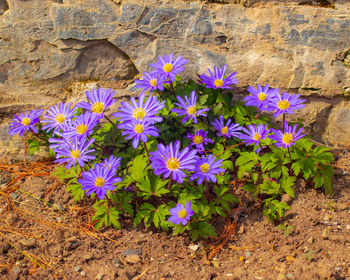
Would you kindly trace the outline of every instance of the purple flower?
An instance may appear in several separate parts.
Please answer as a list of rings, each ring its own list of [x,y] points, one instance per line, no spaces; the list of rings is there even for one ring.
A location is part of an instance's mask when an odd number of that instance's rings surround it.
[[[88,154],[96,150],[94,149],[88,149],[91,144],[96,140],[93,138],[86,143],[84,138],[83,140],[79,140],[76,138],[70,141],[65,141],[65,145],[62,145],[61,147],[54,150],[56,153],[56,158],[55,162],[62,163],[68,162],[66,168],[69,169],[72,165],[75,166],[77,162],[82,168],[86,162],[95,159],[95,156],[89,155]]]
[[[125,130],[121,133],[123,136],[128,135],[125,139],[127,140],[133,137],[132,144],[135,149],[138,147],[139,142],[140,138],[142,142],[146,143],[147,141],[148,135],[156,137],[160,136],[159,135],[159,130],[154,127],[152,123],[146,122],[144,118],[143,120],[137,119],[139,120],[133,120],[130,122],[124,122],[118,125],[117,128],[119,129],[123,129]]]
[[[152,168],[154,169],[154,172],[157,176],[163,174],[164,177],[167,178],[172,174],[172,179],[179,183],[183,183],[183,178],[187,176],[184,170],[190,171],[194,170],[195,166],[194,166],[196,150],[189,151],[189,148],[187,147],[180,152],[179,150],[180,146],[180,141],[176,141],[174,145],[171,142],[167,147],[162,144],[158,144],[158,150],[150,153],[151,155],[150,159]]]
[[[160,75],[165,79],[169,78],[171,82],[176,80],[176,75],[181,72],[185,69],[184,65],[189,61],[187,60],[182,58],[182,56],[177,57],[174,61],[172,52],[169,56],[167,55],[162,56],[164,57],[159,56],[158,59],[160,60],[156,63],[152,64],[149,65],[157,70],[155,70],[151,73],[153,74]]]
[[[231,119],[229,118],[225,125],[223,115],[220,115],[219,120],[215,119],[215,120],[212,124],[218,131],[217,135],[219,136],[223,136],[226,138],[235,137],[239,137],[240,135],[239,131],[243,128],[238,124],[229,124],[231,123]]]
[[[108,158],[106,158],[102,164],[108,168],[112,170],[113,174],[114,173],[116,172],[118,167],[120,166],[121,158],[117,158],[112,155]]]
[[[209,154],[207,158],[204,155],[200,157],[196,156],[195,170],[194,171],[195,173],[191,176],[189,180],[192,181],[199,177],[198,184],[201,184],[204,180],[208,182],[212,182],[216,183],[217,180],[215,175],[225,171],[226,170],[222,168],[221,169],[223,160],[221,159],[220,159],[216,161],[216,157],[211,154]]]
[[[207,68],[207,69],[210,75],[211,76],[209,76],[205,74],[200,75],[201,83],[205,84],[206,88],[211,88],[216,89],[220,88],[225,89],[231,89],[230,85],[232,85],[238,83],[237,79],[234,77],[236,73],[236,72],[232,73],[228,76],[225,79],[224,75],[227,67],[225,64],[222,68],[222,69],[215,66],[214,67],[214,72],[213,74],[209,68]]]
[[[35,125],[36,124],[40,121],[40,115],[42,114],[43,110],[31,110],[33,111],[17,114],[19,115],[15,115],[10,124],[8,132],[12,136],[18,133],[19,133],[19,136],[22,136],[25,132],[30,130],[34,133],[38,133],[38,130]]]
[[[199,153],[203,153],[204,149],[204,145],[206,145],[210,143],[213,144],[213,142],[211,139],[207,138],[206,137],[208,133],[209,132],[205,132],[202,129],[198,130],[197,130],[194,135],[191,135],[189,132],[186,137],[190,139],[191,141],[189,147],[191,147],[195,145],[196,148]]]
[[[297,144],[294,142],[305,136],[307,134],[302,134],[303,128],[300,128],[297,132],[297,125],[296,123],[293,127],[288,125],[287,121],[285,121],[284,126],[284,133],[280,130],[271,129],[271,131],[275,134],[267,136],[271,139],[277,141],[275,144],[278,147],[287,148],[291,146]]]
[[[183,204],[177,204],[175,208],[173,208],[169,209],[169,210],[171,217],[167,220],[177,225],[181,223],[185,226],[190,220],[191,216],[195,213],[194,212],[191,208],[192,201],[188,202],[187,200],[186,205],[184,208]]]
[[[137,79],[135,80],[136,86],[134,87],[139,88],[143,88],[142,94],[145,91],[149,89],[151,94],[153,90],[158,90],[156,89],[163,90],[164,90],[163,84],[164,82],[164,78],[163,78],[157,74],[153,73],[148,74],[150,73],[143,72],[143,76],[142,74],[141,77],[143,79]]]
[[[57,105],[50,107],[46,114],[43,115],[44,119],[40,122],[45,124],[42,128],[42,129],[47,131],[48,132],[53,129],[53,135],[57,132],[64,129],[66,127],[65,126],[72,117],[76,112],[76,108],[70,109],[71,105],[71,103],[63,103],[63,102],[58,105]]]
[[[144,117],[146,122],[154,123],[162,121],[162,117],[154,116],[165,106],[164,103],[166,102],[159,102],[156,96],[149,96],[144,104],[145,97],[144,93],[139,94],[138,104],[133,96],[131,99],[131,104],[125,102],[121,102],[122,107],[118,108],[119,112],[114,113],[113,116],[117,118],[120,118],[119,121],[130,121],[139,119],[143,121]]]
[[[108,89],[98,88],[98,91],[97,89],[93,89],[91,93],[91,91],[85,91],[87,99],[91,102],[91,104],[87,102],[83,101],[76,104],[76,107],[78,107],[91,111],[91,113],[101,118],[104,116],[104,113],[107,108],[116,102],[116,101],[113,97],[115,93],[116,92],[111,90],[113,89]]]
[[[302,103],[306,101],[305,99],[301,99],[299,94],[288,94],[287,92],[283,92],[282,95],[280,93],[276,92],[275,97],[277,97],[269,101],[267,105],[268,109],[272,111],[276,110],[275,114],[274,112],[274,117],[278,117],[280,115],[285,113],[292,114],[294,113],[294,110],[303,108],[306,106]]]
[[[180,116],[184,115],[185,116],[182,120],[182,123],[184,123],[189,119],[195,123],[197,123],[197,119],[196,116],[205,116],[208,114],[205,112],[209,111],[209,108],[202,109],[198,110],[196,106],[196,96],[194,91],[192,91],[190,97],[190,101],[187,96],[184,97],[185,101],[179,96],[177,96],[179,103],[174,103],[178,106],[182,108],[182,109],[175,108],[171,109],[171,112],[175,112],[176,113]]]
[[[107,190],[114,190],[115,188],[114,184],[121,181],[121,178],[115,176],[115,172],[110,168],[101,164],[96,164],[92,170],[91,168],[88,172],[83,172],[82,175],[84,179],[77,179],[77,182],[83,186],[82,190],[87,191],[86,195],[90,195],[95,192],[100,200],[104,199],[107,192]]]
[[[248,126],[248,129],[244,128],[242,128],[242,129],[245,134],[242,133],[239,137],[241,139],[246,140],[243,142],[247,145],[253,144],[255,145],[259,145],[260,141],[263,139],[265,139],[270,130],[268,128],[267,130],[267,125],[257,124],[259,125],[252,124]]]
[[[269,87],[267,83],[264,88],[261,85],[257,84],[257,89],[251,86],[248,87],[248,91],[252,94],[244,98],[245,104],[247,106],[254,106],[258,107],[261,111],[266,110],[264,111],[268,110],[267,105],[269,101],[273,100],[274,96],[275,97],[276,93],[278,93],[279,89],[269,89]]]
[[[78,138],[78,140],[81,140],[88,136],[93,132],[93,128],[96,126],[100,119],[100,118],[90,112],[87,112],[79,116],[73,121],[69,122],[65,128],[62,134],[62,137],[70,139],[74,138]]]

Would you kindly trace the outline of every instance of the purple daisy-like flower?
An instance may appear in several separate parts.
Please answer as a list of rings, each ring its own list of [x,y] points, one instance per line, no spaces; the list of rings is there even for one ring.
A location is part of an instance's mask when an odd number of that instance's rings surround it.
[[[107,190],[114,190],[115,188],[114,184],[121,181],[121,178],[115,176],[115,172],[110,168],[101,164],[96,164],[93,169],[82,173],[83,179],[77,179],[77,182],[83,186],[81,190],[87,191],[85,195],[90,195],[95,192],[100,200],[104,199],[107,192]]]
[[[277,93],[278,93],[279,89],[275,89],[269,88],[268,84],[266,84],[263,88],[261,85],[257,84],[257,88],[255,89],[254,87],[250,86],[248,87],[248,91],[252,94],[244,98],[245,104],[247,106],[254,106],[258,107],[261,111],[268,110],[268,109],[267,105],[269,101],[273,100],[273,99]]]
[[[96,157],[88,154],[96,150],[94,149],[88,149],[89,147],[95,140],[94,137],[87,142],[85,142],[85,138],[81,140],[79,140],[76,138],[71,141],[65,141],[65,145],[62,145],[61,147],[54,150],[56,153],[56,158],[55,162],[60,163],[67,163],[66,168],[69,169],[72,165],[75,166],[77,162],[82,168],[84,166],[85,162],[96,159],[94,158]]]
[[[222,68],[222,69],[215,66],[214,67],[214,74],[208,67],[207,69],[209,73],[209,76],[205,74],[200,75],[201,83],[205,84],[206,88],[211,88],[216,89],[220,88],[225,89],[231,89],[230,85],[237,84],[238,80],[234,77],[236,75],[236,71],[230,74],[225,78],[224,75],[227,67],[225,64]]]
[[[180,141],[176,141],[175,144],[171,143],[167,146],[165,146],[162,144],[158,144],[158,150],[150,153],[151,155],[150,159],[152,168],[154,169],[154,172],[157,176],[163,174],[164,177],[167,178],[171,175],[173,180],[179,183],[183,183],[183,178],[187,176],[184,170],[190,171],[194,170],[195,166],[194,166],[196,150],[189,151],[189,147],[187,147],[180,152],[179,150],[180,146]]]
[[[35,125],[40,121],[40,117],[43,111],[44,110],[33,110],[29,112],[27,111],[14,116],[9,126],[9,130],[8,131],[11,136],[15,135],[15,134],[19,133],[19,136],[22,136],[26,131],[30,131],[30,130],[34,133],[38,133],[38,130]]]
[[[216,130],[218,130],[217,136],[223,136],[226,138],[234,137],[238,137],[240,136],[240,132],[238,131],[242,130],[242,127],[238,124],[232,123],[231,125],[231,119],[229,118],[226,123],[225,125],[224,120],[224,119],[223,115],[220,115],[219,120],[215,119],[215,120],[212,124]]]
[[[70,109],[71,105],[71,103],[63,103],[63,102],[58,105],[57,105],[50,107],[48,111],[43,115],[44,119],[40,121],[42,122],[41,123],[45,124],[42,128],[42,129],[47,131],[48,132],[53,129],[53,135],[57,132],[64,129],[66,127],[65,126],[72,117],[76,112],[76,108]]]
[[[121,133],[123,136],[127,135],[126,140],[133,138],[132,143],[132,144],[135,149],[138,147],[139,141],[140,140],[145,143],[147,142],[148,135],[149,136],[159,137],[159,130],[154,127],[152,123],[146,122],[144,118],[143,120],[137,119],[139,120],[133,120],[130,122],[124,122],[118,125],[117,128],[121,129],[125,130]]]
[[[158,74],[153,73],[149,73],[143,72],[143,75],[141,75],[141,79],[137,79],[135,80],[136,86],[134,87],[139,88],[143,88],[142,93],[146,91],[146,90],[150,90],[150,92],[151,94],[153,90],[158,90],[156,89],[163,90],[164,90],[164,85],[163,87],[164,81],[165,79],[161,76]]]
[[[91,91],[86,91],[85,93],[87,98],[91,103],[91,104],[87,102],[83,101],[76,104],[76,107],[79,107],[88,110],[93,114],[101,118],[104,116],[104,113],[108,107],[109,107],[117,101],[113,98],[115,91],[112,91],[112,89],[107,89],[100,88],[96,89],[93,89],[91,93]]]
[[[74,138],[78,138],[78,140],[81,140],[88,136],[93,132],[93,128],[96,126],[100,119],[100,118],[90,112],[87,112],[79,116],[73,121],[69,122],[65,128],[62,134],[63,138],[71,139]]]
[[[121,111],[113,114],[114,117],[119,118],[119,121],[125,121],[125,122],[139,119],[141,120],[145,119],[146,122],[154,123],[162,121],[162,117],[156,116],[161,109],[165,107],[165,101],[159,102],[156,96],[150,95],[145,102],[145,97],[144,93],[141,93],[138,98],[138,102],[136,102],[135,98],[131,96],[131,104],[126,102],[121,102],[122,107],[119,107],[118,110]]]
[[[185,69],[184,65],[187,64],[188,60],[182,58],[182,56],[177,57],[174,61],[172,53],[169,55],[164,55],[163,57],[159,56],[158,59],[160,60],[156,63],[152,64],[149,65],[152,67],[156,69],[157,70],[152,71],[152,74],[155,74],[160,75],[165,79],[169,78],[172,82],[176,80],[176,75],[181,72]]]
[[[221,169],[223,160],[221,159],[216,160],[216,157],[211,154],[209,154],[207,158],[204,155],[200,157],[196,156],[196,160],[194,173],[190,178],[189,180],[192,181],[198,178],[198,184],[201,184],[204,180],[208,182],[212,182],[216,183],[217,180],[215,175],[225,171],[225,170],[226,169],[222,168]]]
[[[171,217],[169,217],[168,221],[172,222],[173,224],[177,224],[177,225],[181,223],[185,226],[190,220],[191,216],[195,213],[194,212],[191,208],[192,201],[188,202],[187,200],[185,207],[183,204],[177,204],[175,208],[173,208],[169,209],[169,210]]]
[[[193,135],[189,133],[185,136],[191,140],[189,147],[195,146],[197,151],[200,153],[203,153],[204,149],[204,145],[206,145],[210,143],[213,144],[213,142],[211,139],[207,138],[206,137],[208,133],[209,132],[205,132],[202,129],[198,130]]]
[[[116,172],[118,167],[120,166],[121,162],[121,158],[117,158],[112,155],[108,158],[104,159],[103,163],[102,164],[113,171],[114,174]]]
[[[268,109],[272,111],[276,111],[273,116],[276,117],[284,113],[293,114],[295,109],[300,109],[305,107],[306,106],[302,103],[306,101],[305,99],[301,99],[299,94],[288,94],[287,92],[283,92],[282,95],[280,93],[276,92],[275,96],[276,97],[268,101],[267,108]]]
[[[265,139],[270,130],[268,128],[267,130],[267,125],[260,124],[256,125],[254,124],[252,124],[248,126],[248,129],[244,128],[242,128],[243,132],[239,137],[241,139],[245,141],[243,142],[247,145],[253,144],[255,145],[259,145],[260,141],[263,139]]]
[[[284,126],[284,133],[280,130],[272,129],[270,130],[275,134],[267,136],[271,139],[276,141],[275,145],[278,147],[287,148],[291,146],[296,144],[295,141],[299,140],[307,134],[303,133],[302,134],[303,128],[300,128],[297,132],[297,125],[296,123],[293,127],[288,125],[287,121],[285,121]]]
[[[176,113],[180,116],[184,115],[185,116],[182,120],[182,123],[184,123],[189,119],[195,123],[197,123],[197,119],[196,116],[205,116],[208,114],[205,112],[209,111],[209,108],[206,108],[198,110],[196,106],[196,96],[194,91],[192,91],[190,97],[190,101],[186,95],[184,100],[179,96],[177,96],[177,101],[178,99],[179,103],[174,103],[178,106],[182,108],[182,109],[175,108],[171,109],[171,112],[175,112]]]

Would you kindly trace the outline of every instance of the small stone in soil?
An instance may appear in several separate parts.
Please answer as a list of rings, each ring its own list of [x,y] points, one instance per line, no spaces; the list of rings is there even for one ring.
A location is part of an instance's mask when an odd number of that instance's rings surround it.
[[[59,210],[60,211],[65,211],[65,208],[62,206],[57,204],[53,204],[53,207]]]
[[[196,244],[191,244],[188,246],[189,248],[190,249],[193,251],[195,251],[200,247]]]
[[[245,253],[246,258],[249,258],[252,254],[252,253],[248,251],[248,252]]]
[[[21,269],[18,267],[14,267],[12,270],[13,273],[17,275],[21,273]]]
[[[312,244],[314,240],[314,239],[315,238],[311,237],[306,241],[310,244]]]
[[[287,279],[294,279],[294,275],[291,273],[287,273],[286,275]]]
[[[100,273],[96,276],[96,280],[102,280],[103,279],[105,274],[104,273]]]
[[[75,266],[74,269],[75,272],[79,272],[80,271],[80,267],[79,266]]]
[[[31,238],[27,239],[21,239],[20,242],[24,247],[34,247],[36,244],[36,240],[34,238]]]
[[[121,262],[120,262],[119,258],[115,258],[113,261],[114,266],[117,268],[119,268],[121,266]]]
[[[86,274],[86,272],[85,271],[81,271],[80,274],[81,276],[85,276]]]
[[[83,257],[83,258],[85,261],[89,261],[89,260],[93,259],[93,256],[90,254],[85,254]]]
[[[137,263],[141,261],[141,258],[137,255],[129,255],[125,257],[125,261],[129,263]]]
[[[126,249],[122,251],[122,254],[125,256],[134,255],[138,255],[138,256],[142,254],[142,249],[138,248],[139,249]]]
[[[244,234],[245,230],[245,229],[244,225],[241,225],[237,233],[240,234]]]
[[[325,228],[322,233],[322,235],[321,235],[323,239],[328,239],[329,237],[330,232],[329,228]]]

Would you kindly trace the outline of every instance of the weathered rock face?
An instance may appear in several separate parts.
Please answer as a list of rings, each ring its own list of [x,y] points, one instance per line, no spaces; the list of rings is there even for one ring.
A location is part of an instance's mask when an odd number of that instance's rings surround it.
[[[248,85],[265,84],[305,95],[312,103],[300,115],[306,119],[312,133],[319,139],[335,144],[335,139],[343,138],[350,144],[350,134],[339,129],[335,131],[334,121],[338,124],[350,122],[348,114],[342,112],[347,110],[350,85],[350,4],[346,1],[337,1],[334,9],[308,5],[298,5],[303,1],[225,1],[245,4],[206,4],[192,1],[128,0],[31,0],[0,0],[0,155],[17,153],[18,142],[13,142],[7,134],[8,123],[13,114],[34,108],[46,108],[63,100],[77,99],[86,86],[106,84],[114,88],[123,80],[133,79],[137,73],[150,70],[148,65],[156,60],[157,56],[173,52],[190,60],[183,75],[188,78],[206,71],[207,67],[228,65],[228,71],[236,71],[239,82],[237,91],[244,91]]]

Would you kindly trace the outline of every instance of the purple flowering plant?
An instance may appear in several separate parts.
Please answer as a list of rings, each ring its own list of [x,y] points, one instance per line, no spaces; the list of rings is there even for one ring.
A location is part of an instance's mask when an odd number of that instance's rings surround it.
[[[93,218],[96,227],[109,226],[121,227],[120,220],[132,218],[134,226],[143,223],[146,227],[153,226],[178,234],[188,231],[194,239],[215,236],[218,232],[214,222],[219,216],[226,217],[241,204],[240,195],[245,192],[263,203],[263,212],[269,219],[280,220],[289,206],[280,199],[285,193],[294,198],[293,188],[297,178],[313,182],[315,187],[323,187],[327,193],[331,193],[331,179],[333,172],[330,164],[333,160],[332,154],[324,146],[315,146],[308,138],[302,125],[289,122],[295,111],[305,107],[305,100],[298,95],[280,91],[268,85],[252,85],[247,88],[247,96],[241,100],[237,97],[234,85],[239,82],[235,72],[228,72],[225,64],[222,68],[208,64],[208,72],[199,75],[200,81],[181,81],[180,76],[189,61],[181,55],[163,54],[150,64],[152,70],[135,80],[135,86],[140,92],[116,106],[118,90],[99,88],[86,91],[86,96],[76,104],[63,103],[53,106],[43,115],[43,109],[17,114],[10,123],[9,130],[10,135],[30,136],[29,143],[46,144],[57,165],[53,174],[66,184],[75,201],[85,200],[95,211]],[[268,114],[273,114],[274,122],[270,121]]]

